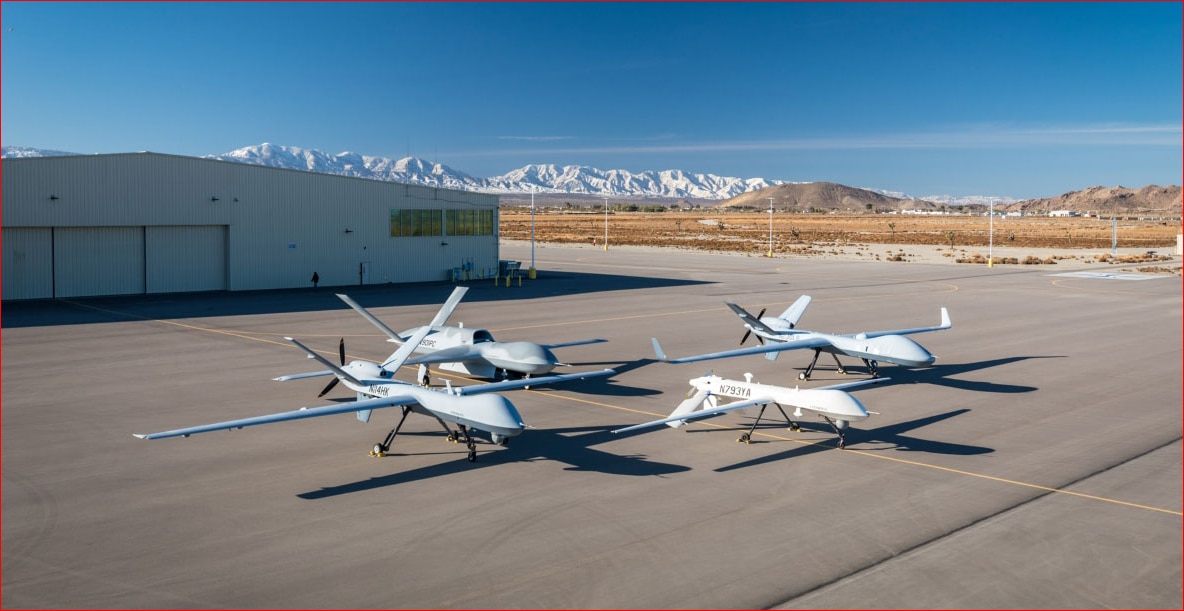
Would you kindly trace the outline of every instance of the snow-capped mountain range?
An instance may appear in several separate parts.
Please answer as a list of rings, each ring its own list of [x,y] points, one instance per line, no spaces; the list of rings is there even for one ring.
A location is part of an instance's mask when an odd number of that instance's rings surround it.
[[[478,178],[440,164],[409,156],[398,160],[349,152],[332,154],[313,149],[264,143],[216,155],[204,155],[203,158],[395,182],[499,194],[516,194],[541,193],[650,198],[676,198],[723,200],[740,194],[790,182],[760,178],[723,177],[712,174],[693,174],[678,170],[647,171],[638,173],[621,170],[602,170],[587,166],[528,165],[499,176]],[[1011,203],[1018,200],[1004,197],[978,196],[959,198],[948,196],[931,196],[916,198],[901,193],[875,189],[867,190],[902,199],[922,199],[944,204],[966,204]],[[0,158],[74,155],[68,152],[21,147],[4,146]]]
[[[410,157],[395,160],[346,152],[335,155],[316,150],[265,143],[243,148],[220,155],[206,155],[207,158],[405,183],[491,193],[542,193],[674,198],[721,199],[781,183],[758,178],[748,180],[707,174],[689,174],[679,170],[649,171],[635,174],[624,170],[604,170],[583,166],[528,165],[499,176],[478,178],[441,164]]]

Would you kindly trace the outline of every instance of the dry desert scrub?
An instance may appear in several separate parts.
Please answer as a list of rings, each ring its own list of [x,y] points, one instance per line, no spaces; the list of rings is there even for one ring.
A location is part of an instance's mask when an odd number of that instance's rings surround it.
[[[644,212],[552,211],[535,213],[535,239],[542,242],[595,244],[602,245],[607,218],[609,244],[657,246],[690,249],[765,254],[770,248],[770,216],[766,213],[737,213],[704,209],[689,211]],[[987,247],[992,242],[988,217],[945,215],[939,216],[774,213],[772,220],[772,249],[775,254],[811,254],[831,251],[837,247],[861,244],[903,244],[936,245],[951,249]],[[1111,247],[1113,225],[1109,219],[1087,218],[1012,217],[995,219],[993,245],[1013,247],[1100,249]],[[1118,246],[1125,248],[1174,248],[1179,223],[1170,221],[1131,221],[1118,222]],[[506,208],[500,211],[500,235],[507,240],[529,240],[531,236],[531,215],[529,210]]]

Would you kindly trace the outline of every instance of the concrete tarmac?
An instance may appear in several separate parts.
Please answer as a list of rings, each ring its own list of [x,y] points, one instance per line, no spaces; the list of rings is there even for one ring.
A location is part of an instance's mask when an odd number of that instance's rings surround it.
[[[497,339],[555,343],[602,337],[605,343],[556,349],[571,370],[616,368],[616,377],[505,393],[532,427],[505,448],[482,442],[476,464],[428,418],[411,416],[385,459],[366,455],[397,421],[396,410],[377,411],[368,425],[344,415],[148,442],[131,435],[350,400],[343,386],[318,400],[325,378],[274,383],[275,376],[321,369],[281,338],[288,334],[331,356],[344,336],[349,358],[384,359],[394,345],[332,294],[345,291],[397,331],[427,323],[452,289],[451,283],[4,303],[2,315],[3,608],[1174,608],[1182,607],[1181,279],[1163,274],[1139,280],[1058,275],[1091,267],[941,265],[752,257],[663,250],[538,246],[534,252],[539,278],[508,287],[477,279],[449,322],[490,329]],[[852,428],[842,451],[826,423],[809,421],[795,434],[777,414],[762,422],[750,446],[735,442],[757,412],[729,414],[684,428],[614,435],[609,430],[666,416],[683,399],[690,379],[706,372],[788,386],[817,387],[867,376],[861,363],[845,357],[846,376],[823,354],[811,381],[797,381],[813,353],[804,351],[677,365],[655,361],[651,336],[674,358],[736,347],[745,329],[723,302],[777,315],[803,293],[814,297],[799,326],[835,334],[936,325],[941,307],[949,308],[953,329],[912,336],[940,358],[932,369],[880,368],[892,381],[853,392],[875,414]],[[530,245],[506,244],[501,257],[530,263]],[[435,370],[432,382],[473,383]]]

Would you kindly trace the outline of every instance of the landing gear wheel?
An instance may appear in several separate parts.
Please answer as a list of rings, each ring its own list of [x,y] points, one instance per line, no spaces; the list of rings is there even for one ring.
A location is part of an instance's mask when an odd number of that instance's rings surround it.
[[[737,440],[737,442],[741,443],[750,444],[750,435],[746,433],[740,436]]]
[[[837,373],[841,375],[846,375],[847,373],[848,372],[844,369],[840,369],[836,371],[838,372]]]
[[[380,443],[376,443],[371,450],[369,454],[374,457],[379,458],[385,457],[387,448]]]
[[[477,458],[477,453],[475,449],[471,450],[470,449],[467,458],[468,462],[476,462]]]
[[[802,372],[803,373],[799,373],[798,379],[803,381],[808,380],[808,377],[806,373]]]
[[[845,449],[845,442],[844,440],[840,438],[837,445],[838,449]]]
[[[790,431],[795,432],[801,432],[801,426],[796,423],[792,423],[788,428]]]

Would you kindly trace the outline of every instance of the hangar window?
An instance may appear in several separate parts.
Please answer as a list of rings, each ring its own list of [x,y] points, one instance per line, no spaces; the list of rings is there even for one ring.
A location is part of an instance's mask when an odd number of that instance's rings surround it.
[[[451,209],[446,211],[447,229],[447,234],[451,236],[489,236],[494,235],[494,210]]]
[[[390,219],[390,237],[442,236],[441,214],[439,210],[427,209],[392,209]]]

